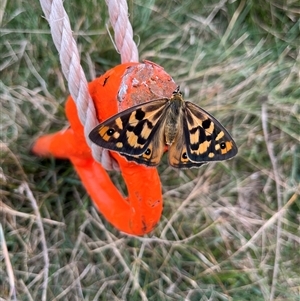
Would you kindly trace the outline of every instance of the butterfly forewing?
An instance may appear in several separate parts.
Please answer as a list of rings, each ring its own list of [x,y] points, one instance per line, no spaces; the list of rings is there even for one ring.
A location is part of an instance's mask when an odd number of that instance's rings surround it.
[[[186,108],[183,128],[188,129],[184,131],[187,147],[187,154],[190,160],[194,162],[200,162],[219,161],[229,159],[237,154],[237,148],[231,136],[221,124],[211,115],[207,112],[191,102],[186,102]]]
[[[164,128],[163,124],[165,119],[166,103],[170,100],[164,98],[135,106],[121,112],[103,122],[91,131],[89,137],[91,141],[102,147],[132,156],[134,156],[132,160],[136,161],[134,158],[143,154],[148,149],[149,145],[155,136],[155,140],[163,141],[162,132],[159,128]],[[157,142],[153,144],[152,148],[154,148],[153,152],[151,153],[155,158],[159,156],[157,151],[154,151],[159,144]]]

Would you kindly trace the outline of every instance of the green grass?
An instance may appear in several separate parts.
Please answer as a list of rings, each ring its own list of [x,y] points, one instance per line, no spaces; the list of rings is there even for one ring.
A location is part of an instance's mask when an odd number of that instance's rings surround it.
[[[300,207],[299,193],[300,171],[300,80],[299,76],[300,22],[300,4],[296,1],[234,1],[222,3],[218,1],[129,1],[130,18],[139,47],[140,60],[147,59],[162,65],[181,87],[186,99],[193,101],[217,117],[233,135],[239,147],[239,156],[227,162],[207,165],[197,170],[176,171],[168,167],[165,159],[159,167],[164,195],[164,211],[160,222],[154,232],[144,237],[133,237],[118,233],[95,209],[71,165],[68,161],[36,158],[30,152],[30,146],[38,136],[59,130],[67,125],[63,105],[68,92],[60,67],[59,59],[38,1],[15,1],[6,2],[0,31],[1,167],[1,223],[4,231],[0,241],[5,241],[9,254],[9,262],[1,260],[0,279],[0,300],[8,300],[10,287],[8,273],[11,262],[16,288],[16,300],[42,300],[45,244],[49,259],[49,274],[45,300],[299,300],[300,288],[300,237],[299,233]],[[109,17],[104,1],[64,1],[80,49],[82,65],[89,80],[118,64],[120,59],[105,29]],[[111,174],[118,186],[124,186],[118,174]],[[36,201],[41,217],[37,216],[33,206]]]

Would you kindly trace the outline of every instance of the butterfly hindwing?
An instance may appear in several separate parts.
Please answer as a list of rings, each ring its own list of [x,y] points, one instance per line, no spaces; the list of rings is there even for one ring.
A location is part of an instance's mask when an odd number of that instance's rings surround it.
[[[230,135],[226,130],[214,117],[204,110],[191,102],[185,102],[186,106],[185,114],[183,120],[183,125],[187,148],[187,155],[192,162],[205,162],[226,160],[231,158],[237,154],[237,148],[234,141]]]
[[[185,118],[185,117],[182,111],[180,115],[180,116],[178,132],[174,142],[169,148],[168,154],[169,164],[174,167],[177,168],[186,168],[199,167],[206,163],[199,162],[195,162],[191,161],[187,155],[187,142],[184,133],[187,129],[183,128],[185,124],[183,119]]]
[[[166,120],[161,120],[160,124],[157,128],[155,133],[147,146],[146,150],[140,155],[128,155],[124,153],[121,154],[129,161],[135,161],[136,163],[143,164],[149,166],[154,166],[158,165],[164,152],[165,147],[164,138],[164,126],[162,123]]]

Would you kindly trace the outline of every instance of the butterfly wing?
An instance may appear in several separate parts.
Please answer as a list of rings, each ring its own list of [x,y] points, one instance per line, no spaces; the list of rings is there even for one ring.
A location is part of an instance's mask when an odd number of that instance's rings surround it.
[[[187,130],[187,129],[188,128],[184,129],[183,124],[183,120],[184,116],[182,111],[181,110],[179,124],[180,125],[178,129],[177,135],[173,143],[169,148],[168,157],[169,163],[172,167],[179,168],[188,168],[199,167],[206,163],[199,162],[195,162],[191,161],[187,155],[187,142],[183,132]]]
[[[134,161],[139,164],[143,164],[149,166],[154,166],[158,165],[164,152],[165,147],[164,138],[164,121],[166,120],[161,120],[159,126],[156,128],[155,135],[153,135],[150,141],[147,145],[146,149],[142,154],[138,155],[129,155],[124,153],[120,153],[129,161]]]
[[[91,141],[100,146],[118,152],[128,159],[127,160],[152,166],[158,164],[163,153],[164,147],[164,126],[168,100],[170,99],[164,98],[162,99],[152,101],[132,107],[115,115],[103,122],[93,129],[89,135]]]
[[[183,129],[187,151],[187,156],[192,162],[199,163],[214,161],[220,161],[229,159],[233,157],[237,154],[237,147],[233,139],[227,131],[214,117],[204,110],[191,102],[185,102],[185,110],[182,121],[183,121]]]

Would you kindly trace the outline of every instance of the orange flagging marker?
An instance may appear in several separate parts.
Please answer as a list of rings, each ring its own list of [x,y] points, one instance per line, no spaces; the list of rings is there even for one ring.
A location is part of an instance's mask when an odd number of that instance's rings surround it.
[[[91,151],[85,139],[83,127],[78,117],[76,106],[70,95],[67,100],[65,109],[67,118],[70,124],[70,128],[56,133],[43,136],[37,139],[32,149],[35,155],[69,159],[73,165],[89,195],[97,208],[110,223],[119,230],[129,234],[142,235],[152,231],[160,219],[163,205],[160,180],[156,168],[151,168],[128,161],[113,151],[110,155],[117,161],[128,190],[128,197],[123,197],[111,181],[105,169],[92,156]],[[170,97],[176,86],[172,78],[159,65],[146,61],[142,63],[129,63],[118,65],[90,83],[89,84],[89,92],[95,105],[98,121],[102,122],[119,111],[142,102],[161,97]]]

